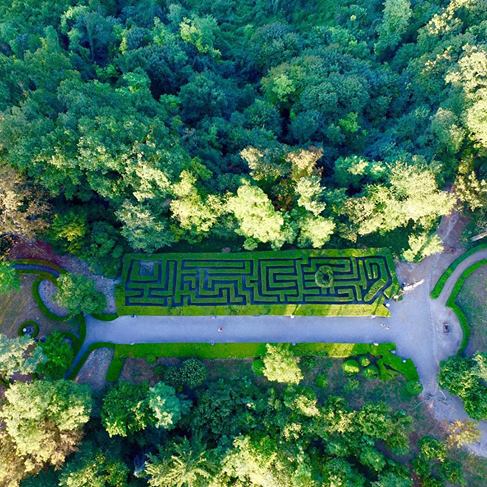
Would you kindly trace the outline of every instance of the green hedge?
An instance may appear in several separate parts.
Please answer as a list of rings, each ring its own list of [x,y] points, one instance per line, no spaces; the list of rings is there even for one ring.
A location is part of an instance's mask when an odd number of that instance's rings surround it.
[[[35,329],[32,335],[26,335],[32,338],[33,338],[37,337],[39,333],[39,324],[35,321],[30,319],[23,322],[18,326],[18,331],[17,329],[18,336],[26,336],[23,331],[23,327],[24,328],[31,326]]]
[[[465,282],[475,271],[484,266],[487,265],[487,259],[482,259],[464,270],[456,282],[448,299],[446,304],[456,315],[462,329],[463,335],[458,353],[462,354],[465,350],[468,344],[470,336],[470,327],[466,316],[461,308],[457,305],[456,300]]]
[[[49,278],[43,276],[38,278],[33,282],[32,287],[32,295],[35,302],[41,312],[48,318],[55,321],[69,321],[69,315],[63,316],[57,315],[48,308],[41,298],[39,288],[43,280],[48,280],[54,283],[57,282],[49,274]]]
[[[449,278],[453,273],[458,266],[466,259],[480,250],[487,249],[487,244],[480,244],[470,249],[453,261],[447,269],[443,273],[440,277],[432,290],[430,294],[433,299],[437,299],[440,295],[446,283]]]
[[[112,321],[118,318],[119,317],[118,313],[114,312],[115,313],[93,313],[91,316],[96,319],[102,321]]]
[[[244,359],[261,357],[265,353],[266,343],[220,343],[212,345],[207,343],[147,343],[130,345],[101,342],[91,345],[69,377],[74,378],[79,371],[91,352],[96,349],[105,347],[114,349],[115,353],[107,373],[107,380],[113,381],[117,380],[123,367],[125,359],[130,358],[167,357],[175,358],[224,359]],[[301,356],[316,355],[327,356],[331,358],[340,359],[363,355],[369,355],[375,357],[380,372],[379,377],[385,381],[397,373],[401,374],[409,381],[418,381],[419,377],[413,362],[409,359],[403,359],[392,353],[396,347],[391,342],[377,345],[349,343],[300,343],[291,347],[294,353]]]
[[[398,284],[390,251],[383,249],[332,249],[328,250],[297,250],[266,252],[229,253],[163,254],[128,254],[124,256],[122,283],[116,287],[115,296],[118,314],[159,315],[292,315],[359,316],[368,315],[389,316],[389,310],[383,306],[385,296],[390,297],[398,291]],[[329,294],[318,293],[313,273],[319,266],[317,259],[338,270]],[[150,262],[159,266],[160,275],[141,273],[141,262]],[[370,277],[367,258],[373,259],[374,282],[368,291]],[[357,298],[339,292],[341,285],[348,290],[352,286],[356,287]],[[215,280],[215,289],[209,289],[201,283],[207,280]],[[269,282],[261,283],[263,270]],[[249,300],[252,295],[258,303],[254,304]],[[369,303],[377,292],[377,298]]]

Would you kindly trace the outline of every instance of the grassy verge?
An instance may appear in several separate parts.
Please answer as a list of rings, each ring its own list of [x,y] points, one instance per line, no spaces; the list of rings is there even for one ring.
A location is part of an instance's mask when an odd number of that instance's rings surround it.
[[[449,278],[453,273],[458,266],[467,258],[479,251],[487,248],[487,244],[480,244],[468,250],[451,263],[449,267],[442,274],[435,285],[430,294],[433,299],[437,299],[440,295],[446,283]]]
[[[266,343],[240,343],[216,344],[212,345],[207,343],[150,343],[127,345],[101,342],[92,345],[81,359],[71,376],[75,377],[91,352],[96,349],[106,347],[114,349],[114,356],[107,373],[107,380],[117,380],[123,367],[126,358],[142,358],[152,362],[161,357],[180,358],[180,359],[193,357],[205,360],[220,359],[237,359],[260,358],[266,351]],[[409,381],[417,381],[419,377],[413,362],[409,359],[403,359],[394,354],[395,344],[389,343],[375,345],[367,344],[345,343],[298,343],[291,348],[297,356],[325,356],[336,359],[345,359],[362,355],[368,355],[375,357],[379,370],[381,379],[386,380],[392,377],[395,372],[401,374]]]
[[[482,259],[466,269],[460,276],[455,284],[446,304],[456,315],[462,328],[463,336],[458,353],[463,353],[468,345],[470,334],[470,328],[467,317],[461,308],[457,305],[456,300],[465,282],[475,271],[484,266],[487,265],[487,259]]]

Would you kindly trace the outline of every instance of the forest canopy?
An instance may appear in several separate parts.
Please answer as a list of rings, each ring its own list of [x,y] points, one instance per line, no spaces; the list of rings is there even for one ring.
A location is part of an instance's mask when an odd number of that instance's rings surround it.
[[[487,78],[486,3],[478,0],[379,1],[259,0],[170,1],[156,0],[0,0],[0,175],[15,170],[18,174],[1,183],[0,194],[9,193],[11,198],[0,203],[0,219],[30,238],[33,220],[59,250],[75,253],[107,273],[116,273],[114,263],[125,250],[155,251],[184,243],[233,242],[249,250],[258,248],[388,245],[411,261],[442,249],[432,234],[440,217],[449,213],[458,202],[474,215],[471,232],[486,230]],[[25,203],[25,194],[42,194],[46,204]],[[43,212],[52,211],[50,228],[46,230]]]

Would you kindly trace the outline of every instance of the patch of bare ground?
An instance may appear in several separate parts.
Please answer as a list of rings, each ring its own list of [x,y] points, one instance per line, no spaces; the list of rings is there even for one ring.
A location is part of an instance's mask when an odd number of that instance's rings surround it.
[[[99,348],[91,352],[75,379],[75,382],[89,385],[93,391],[98,392],[103,390],[106,385],[106,375],[114,354],[113,349],[109,348]]]
[[[63,331],[77,334],[79,332],[71,324],[46,318],[40,310],[32,296],[32,286],[37,277],[33,275],[21,275],[21,288],[17,291],[2,295],[0,295],[0,333],[1,333],[11,338],[17,336],[19,327],[25,320],[35,320],[39,325],[39,337],[46,336],[54,331]]]

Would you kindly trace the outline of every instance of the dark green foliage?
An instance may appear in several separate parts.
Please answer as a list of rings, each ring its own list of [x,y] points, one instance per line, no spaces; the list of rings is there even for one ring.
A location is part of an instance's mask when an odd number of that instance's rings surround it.
[[[207,375],[207,370],[205,365],[199,359],[187,359],[179,366],[167,367],[164,373],[164,378],[167,383],[175,387],[186,386],[190,388],[194,388],[200,386],[205,382]]]
[[[74,357],[73,349],[68,339],[61,332],[53,332],[47,337],[46,341],[39,344],[43,354],[46,358],[46,361],[40,364],[37,368],[37,373],[41,375],[42,377],[53,380],[63,378],[65,373],[68,369]]]
[[[16,271],[11,263],[0,260],[0,294],[8,293],[20,289],[20,280]]]
[[[89,314],[103,311],[106,305],[106,298],[104,294],[96,289],[94,281],[88,277],[80,274],[66,274],[61,275],[56,282],[58,289],[54,297],[57,303],[68,311],[69,316],[73,317],[79,314]]]
[[[472,357],[464,358],[460,356],[451,357],[441,363],[439,378],[439,382],[440,386],[463,399],[466,411],[473,419],[483,420],[487,419],[487,389],[486,385],[487,353],[478,353]]]
[[[396,253],[419,259],[422,253],[414,251],[434,228],[437,217],[449,212],[453,199],[439,189],[456,178],[457,192],[481,231],[485,213],[482,159],[486,147],[484,82],[477,68],[486,59],[481,26],[486,16],[481,3],[387,1],[381,2],[230,1],[165,3],[153,1],[99,2],[61,1],[0,2],[0,93],[2,160],[52,197],[53,217],[47,235],[57,248],[85,258],[93,269],[115,276],[124,248],[151,252],[183,242],[200,245],[203,239],[238,239],[238,246],[253,249],[262,244],[277,248],[287,244],[321,249],[332,237],[339,245],[369,236],[384,247],[388,233],[397,230]],[[5,205],[7,215],[35,215],[24,220],[7,218],[8,233],[32,235],[47,227],[24,199],[21,205]],[[397,174],[413,181],[408,187],[397,184]]]
[[[129,254],[124,257],[123,280],[117,291],[117,309],[119,314],[187,314],[192,315],[221,314],[302,314],[359,315],[366,314],[387,315],[388,311],[382,304],[385,296],[396,293],[397,284],[391,255],[385,250],[372,249],[368,250],[347,249],[342,251],[332,250],[309,250],[220,254],[214,253],[160,254],[148,256],[140,254]],[[184,283],[189,279],[196,283],[189,289]],[[322,276],[318,285],[316,274]],[[354,293],[347,291],[353,285]]]

